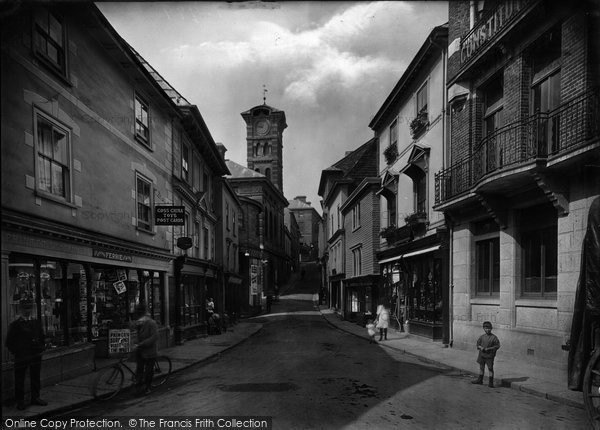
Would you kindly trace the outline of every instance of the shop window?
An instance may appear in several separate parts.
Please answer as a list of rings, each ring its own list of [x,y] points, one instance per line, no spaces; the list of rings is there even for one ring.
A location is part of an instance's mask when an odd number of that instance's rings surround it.
[[[360,308],[360,302],[359,298],[358,293],[357,291],[352,291],[351,294],[351,312],[359,312]]]
[[[139,175],[136,178],[137,214],[137,227],[144,230],[150,231],[152,230],[151,219],[151,193],[152,183]]]
[[[67,51],[65,48],[67,44],[66,33],[66,29],[63,20],[58,16],[44,9],[40,9],[35,12],[34,17],[34,27],[33,48],[37,57],[41,59],[43,63],[62,76],[66,78],[66,67],[67,61],[66,57]]]
[[[37,159],[36,170],[37,180],[36,182],[37,190],[66,201],[70,201],[71,162],[70,145],[70,134],[65,127],[63,127],[49,117],[41,113],[36,111],[35,115],[36,137],[36,147]]]
[[[149,147],[150,145],[149,120],[149,109],[148,104],[144,101],[137,95],[135,95],[135,134],[136,138],[140,140],[143,144]]]
[[[520,238],[522,257],[522,268],[521,295],[555,299],[557,292],[557,268],[558,264],[557,239],[557,218],[555,208],[544,205],[522,212],[520,232]]]
[[[21,300],[28,301],[37,302],[37,285],[36,287],[37,278],[35,268],[35,262],[33,258],[14,256],[11,255],[9,262],[9,283],[10,305],[8,309],[8,321],[12,321],[16,319],[19,311],[19,304]],[[33,307],[32,317],[37,318],[37,306]]]

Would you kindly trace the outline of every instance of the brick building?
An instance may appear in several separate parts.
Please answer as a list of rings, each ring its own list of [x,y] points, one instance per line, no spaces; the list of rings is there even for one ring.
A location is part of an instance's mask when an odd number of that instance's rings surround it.
[[[502,343],[501,353],[561,369],[566,368],[567,352],[562,349],[569,335],[579,273],[583,235],[591,202],[599,193],[600,114],[597,87],[598,67],[598,26],[593,14],[586,14],[585,3],[529,1],[462,1],[449,3],[448,89],[450,144],[445,167],[436,173],[435,208],[445,214],[451,225],[452,340],[455,347],[471,349],[485,319],[491,321]]]

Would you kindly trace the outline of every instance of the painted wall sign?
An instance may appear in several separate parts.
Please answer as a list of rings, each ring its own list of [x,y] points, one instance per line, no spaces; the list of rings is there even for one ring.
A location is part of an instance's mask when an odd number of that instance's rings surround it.
[[[461,64],[463,64],[471,58],[479,49],[482,46],[491,39],[523,8],[527,1],[519,0],[510,0],[500,4],[489,16],[478,23],[474,28],[461,42]]]
[[[95,257],[100,258],[117,261],[127,262],[131,263],[133,260],[131,255],[94,248],[92,250],[92,256]]]
[[[155,206],[155,225],[185,225],[185,206]]]

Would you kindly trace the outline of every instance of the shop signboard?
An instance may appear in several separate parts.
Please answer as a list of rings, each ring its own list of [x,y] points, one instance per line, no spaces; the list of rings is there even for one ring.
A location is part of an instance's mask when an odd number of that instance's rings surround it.
[[[130,352],[131,338],[131,331],[128,329],[110,329],[109,332],[109,354],[113,354],[126,353]]]
[[[155,225],[178,225],[182,226],[185,225],[185,206],[155,206]]]

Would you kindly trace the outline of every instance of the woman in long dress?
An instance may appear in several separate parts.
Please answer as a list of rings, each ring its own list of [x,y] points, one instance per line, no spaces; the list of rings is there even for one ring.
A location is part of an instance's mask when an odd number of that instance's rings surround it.
[[[387,331],[389,324],[390,315],[389,310],[383,303],[378,305],[377,312],[377,323],[376,328],[379,328],[380,336],[379,341],[383,340],[383,339],[387,340]]]

